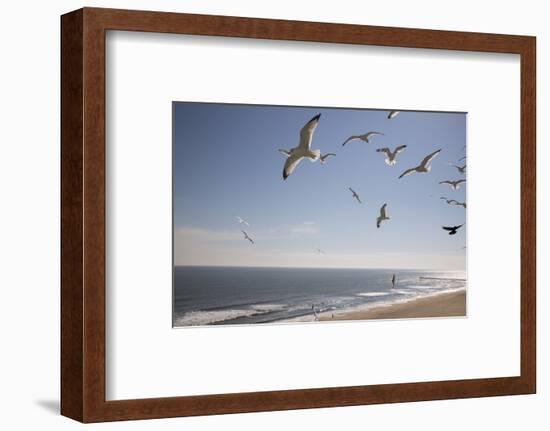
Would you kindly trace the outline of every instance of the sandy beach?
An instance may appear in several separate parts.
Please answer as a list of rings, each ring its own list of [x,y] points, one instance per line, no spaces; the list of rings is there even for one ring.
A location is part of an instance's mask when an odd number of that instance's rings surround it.
[[[401,303],[390,305],[383,305],[363,310],[336,313],[333,318],[329,315],[320,316],[320,320],[354,320],[377,319],[415,318],[424,317],[433,317],[466,316],[466,291],[462,290],[456,292],[444,293],[416,299]]]

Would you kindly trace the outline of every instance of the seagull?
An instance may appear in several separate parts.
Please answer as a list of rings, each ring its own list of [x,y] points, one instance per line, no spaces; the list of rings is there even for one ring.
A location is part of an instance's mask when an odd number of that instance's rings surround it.
[[[320,163],[324,165],[326,163],[325,161],[328,157],[332,156],[336,156],[336,154],[334,153],[326,153],[328,154],[320,155]]]
[[[243,225],[249,226],[249,223],[245,220],[238,216],[236,218],[240,224],[245,224]]]
[[[379,152],[382,152],[386,154],[385,163],[389,165],[390,166],[394,166],[396,162],[396,160],[395,159],[397,155],[407,147],[407,145],[401,145],[397,147],[396,147],[393,152],[388,148],[380,148],[375,151]]]
[[[393,110],[394,111],[390,111],[387,117],[388,119],[392,119],[396,117],[400,112],[401,111],[397,111]]]
[[[449,199],[445,197],[440,197],[440,199],[444,199],[445,200],[447,204],[452,205],[459,206],[463,206],[465,209],[466,207],[466,203],[464,202],[460,202],[454,199]]]
[[[248,240],[252,244],[254,244],[254,240],[248,235],[246,231],[242,230],[242,232],[244,235],[244,239]]]
[[[320,254],[325,254],[325,252],[319,248],[317,248],[317,252]]]
[[[320,158],[320,150],[311,150],[311,143],[314,131],[319,121],[321,114],[318,114],[311,119],[300,131],[300,140],[298,146],[290,150],[289,154],[284,166],[283,173],[283,179],[286,180],[289,175],[293,172],[296,167],[305,156],[313,162]]]
[[[419,166],[412,168],[408,169],[401,174],[398,178],[401,178],[415,172],[422,173],[427,173],[429,172],[431,168],[429,164],[434,157],[442,150],[440,148],[432,153],[426,156],[421,162]]]
[[[362,202],[358,194],[350,187],[349,188],[349,189],[352,193],[352,197],[354,198],[361,204]]]
[[[392,288],[395,288],[396,279],[395,272],[392,277],[392,281],[391,279],[392,284]]]
[[[353,135],[351,136],[343,142],[342,146],[344,146],[350,141],[359,139],[362,140],[367,143],[370,143],[369,139],[373,136],[378,135],[384,135],[383,133],[374,131],[371,131],[361,135]]]
[[[377,218],[376,222],[377,224],[377,228],[379,228],[382,221],[391,219],[386,215],[386,210],[387,203],[384,203],[382,207],[380,209],[380,214]]]
[[[449,235],[454,235],[457,233],[458,229],[462,227],[464,225],[462,224],[460,225],[454,226],[448,227],[450,226],[442,226],[442,229],[449,231]]]
[[[458,171],[462,174],[465,174],[466,166],[467,166],[465,163],[465,165],[461,167],[453,164],[451,164],[451,166],[456,167]]]
[[[460,188],[460,184],[465,183],[466,181],[466,179],[462,179],[454,181],[449,180],[441,181],[437,184],[447,184],[451,186],[453,190],[456,190]]]

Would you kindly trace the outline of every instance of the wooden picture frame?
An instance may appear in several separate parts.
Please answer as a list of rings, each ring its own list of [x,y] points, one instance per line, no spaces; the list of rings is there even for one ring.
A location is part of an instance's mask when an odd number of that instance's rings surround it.
[[[83,422],[92,422],[342,406],[536,393],[536,163],[535,134],[536,126],[535,73],[536,41],[535,37],[292,21],[90,8],[85,8],[61,16],[61,261],[61,414]],[[325,388],[110,401],[106,401],[105,330],[105,36],[106,30],[118,30],[317,42],[518,54],[521,58],[521,376],[511,377]]]

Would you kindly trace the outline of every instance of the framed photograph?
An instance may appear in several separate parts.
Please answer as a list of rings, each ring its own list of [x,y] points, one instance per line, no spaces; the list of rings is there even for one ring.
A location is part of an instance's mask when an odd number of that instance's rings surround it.
[[[84,8],[61,16],[62,127],[61,408],[63,415],[84,422],[93,422],[536,393],[536,266],[535,37],[106,9]]]

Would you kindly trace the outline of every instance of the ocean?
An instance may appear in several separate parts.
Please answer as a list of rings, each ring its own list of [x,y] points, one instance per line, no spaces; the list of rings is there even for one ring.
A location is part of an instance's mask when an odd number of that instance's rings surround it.
[[[466,273],[462,271],[446,272],[438,271],[368,269],[224,267],[177,266],[174,270],[173,313],[173,327],[179,327],[203,325],[271,323],[304,321],[315,321],[315,313],[323,315],[406,301],[418,297],[458,290],[466,288]],[[392,289],[391,278],[395,272],[397,285]]]

